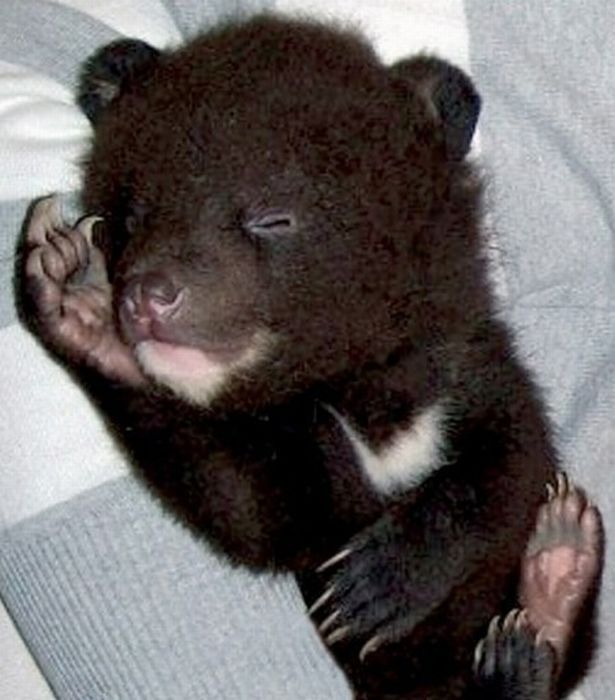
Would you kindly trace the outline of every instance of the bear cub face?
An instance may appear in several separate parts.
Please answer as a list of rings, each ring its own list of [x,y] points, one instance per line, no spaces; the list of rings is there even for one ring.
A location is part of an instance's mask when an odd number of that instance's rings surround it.
[[[466,75],[439,59],[419,57],[384,68],[368,46],[355,36],[311,24],[261,17],[208,34],[181,50],[163,54],[138,41],[122,41],[100,50],[83,71],[79,102],[95,125],[94,144],[86,166],[83,204],[108,222],[104,245],[113,289],[115,318],[123,339],[131,346],[143,371],[156,382],[198,405],[219,402],[270,403],[373,362],[382,363],[401,346],[423,343],[433,315],[456,305],[469,290],[477,248],[474,222],[479,187],[464,160],[479,112],[479,99]]]

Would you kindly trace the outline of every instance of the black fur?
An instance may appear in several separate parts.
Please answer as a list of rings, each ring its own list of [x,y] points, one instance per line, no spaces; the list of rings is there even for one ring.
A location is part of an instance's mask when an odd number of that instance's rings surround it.
[[[78,89],[78,104],[93,125],[114,99],[129,89],[130,83],[143,78],[148,70],[152,67],[160,52],[141,40],[122,39],[105,46],[89,59],[82,74]]]
[[[487,278],[481,224],[481,185],[475,169],[465,160],[481,103],[464,73],[436,58],[418,57],[385,69],[368,45],[352,34],[321,26],[264,17],[213,31],[176,52],[159,54],[136,43],[101,51],[86,67],[79,102],[97,127],[85,174],[84,205],[107,219],[114,253],[108,255],[117,312],[133,280],[161,274],[190,294],[180,322],[164,327],[173,341],[193,347],[233,347],[256,329],[266,329],[276,340],[255,367],[235,375],[206,406],[188,402],[155,383],[144,389],[111,382],[85,367],[76,369],[148,483],[172,509],[236,563],[296,572],[309,604],[332,582],[337,586],[331,604],[352,634],[331,647],[361,698],[474,698],[471,674],[473,651],[491,617],[511,606],[519,560],[555,461],[538,391],[516,356],[509,332],[498,319]],[[370,484],[331,409],[345,417],[376,451],[436,401],[445,410],[445,463],[421,483],[386,496]],[[330,570],[316,574],[317,566],[351,542],[352,554]],[[100,99],[94,86],[99,76],[113,75],[113,99]],[[384,634],[385,642],[360,662],[358,653],[374,634]]]

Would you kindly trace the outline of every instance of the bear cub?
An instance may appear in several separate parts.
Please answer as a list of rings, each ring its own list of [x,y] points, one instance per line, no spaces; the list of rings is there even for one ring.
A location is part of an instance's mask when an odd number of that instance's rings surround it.
[[[366,41],[350,32],[312,22],[262,16],[213,29],[176,51],[160,52],[139,41],[124,40],[102,48],[85,66],[77,100],[95,127],[92,147],[84,168],[83,206],[92,215],[71,229],[62,221],[55,200],[42,200],[27,226],[22,289],[23,317],[47,347],[80,379],[144,479],[174,512],[237,564],[295,573],[320,633],[353,684],[357,698],[551,698],[553,693],[558,639],[537,640],[532,608],[493,625],[474,662],[474,650],[492,618],[514,605],[521,560],[548,482],[554,481],[557,463],[538,390],[516,355],[509,332],[498,316],[487,275],[481,219],[481,180],[467,156],[481,105],[478,94],[464,72],[437,58],[418,55],[385,68]],[[577,555],[597,551],[598,514],[577,489],[562,486],[554,498],[570,527],[539,529],[530,557],[566,545],[554,531],[572,532]],[[596,557],[580,588],[570,622],[597,575]]]

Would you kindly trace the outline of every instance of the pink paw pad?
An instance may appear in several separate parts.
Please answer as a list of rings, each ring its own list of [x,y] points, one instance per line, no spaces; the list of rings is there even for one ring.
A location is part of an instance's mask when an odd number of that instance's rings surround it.
[[[599,511],[587,498],[583,491],[569,482],[564,473],[558,473],[555,486],[547,485],[548,499],[539,509],[535,531],[529,542],[522,564],[519,596],[532,626],[538,633],[539,639],[548,641],[553,645],[560,659],[564,658],[576,620],[583,609],[595,585],[600,572],[602,553],[602,529]]]

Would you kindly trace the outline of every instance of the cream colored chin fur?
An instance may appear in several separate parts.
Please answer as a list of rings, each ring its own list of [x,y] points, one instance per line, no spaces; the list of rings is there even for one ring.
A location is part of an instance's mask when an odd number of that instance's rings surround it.
[[[237,359],[226,363],[210,357],[204,352],[196,348],[178,346],[151,340],[144,341],[138,344],[135,350],[137,360],[144,373],[151,377],[157,382],[167,387],[180,397],[196,405],[208,406],[220,393],[231,378],[242,372],[253,368],[262,360],[271,344],[271,339],[266,333],[257,332],[249,345]]]

